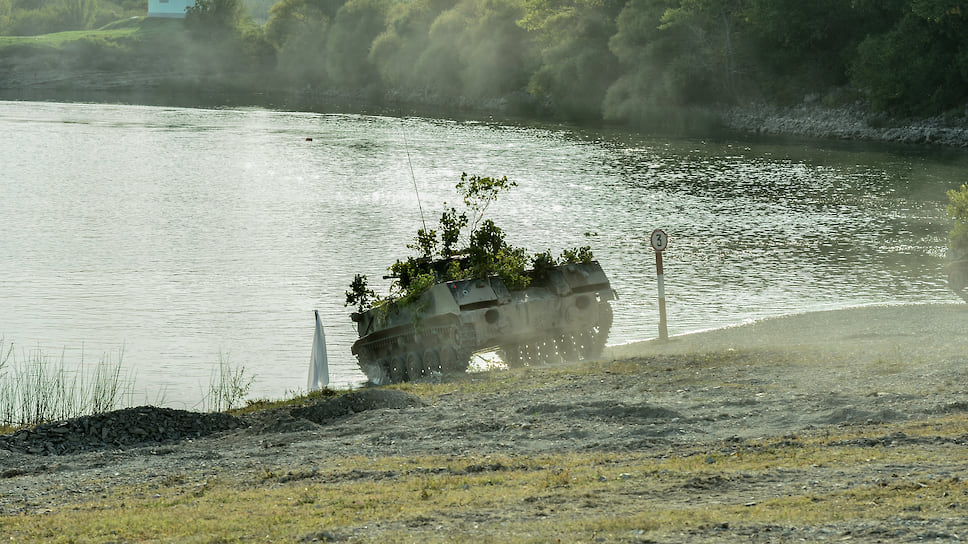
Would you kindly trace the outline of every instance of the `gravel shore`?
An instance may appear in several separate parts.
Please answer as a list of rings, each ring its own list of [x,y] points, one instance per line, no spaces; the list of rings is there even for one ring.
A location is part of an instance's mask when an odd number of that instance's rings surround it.
[[[134,410],[142,425],[132,431],[131,410],[99,415],[97,437],[66,439],[62,434],[83,433],[95,423],[64,422],[0,438],[0,516],[36,515],[110,493],[110,487],[172,481],[175,474],[184,486],[220,475],[302,474],[311,480],[328,459],[447,455],[468,461],[493,455],[532,456],[548,453],[626,452],[631,456],[665,457],[701,455],[713,460],[769,440],[795,444],[801,435],[874,427],[883,434],[869,447],[964,451],[968,438],[910,436],[890,430],[895,426],[933,418],[968,415],[968,304],[863,307],[782,317],[658,341],[608,347],[603,361],[487,371],[455,377],[458,389],[428,400],[394,389],[370,388],[305,406],[232,417],[170,412],[149,406]],[[702,488],[669,490],[667,495],[646,489],[625,498],[623,508],[646,509],[652,502],[685,501],[691,509],[704,500],[738,504],[792,490],[821,491],[869,485],[874,478],[906,478],[924,482],[936,477],[968,481],[968,467],[955,456],[945,466],[879,464],[874,460],[856,468],[802,467],[736,480],[723,477],[696,483]],[[878,541],[878,535],[897,535],[892,540],[918,541],[927,536],[968,534],[968,503],[947,512],[918,512],[918,516],[839,525],[796,523],[773,527],[709,526],[693,534],[667,536],[670,541],[780,541],[852,536],[856,540]],[[474,385],[502,379],[522,371],[528,387],[480,389]],[[338,540],[379,542],[379,533],[346,527]],[[109,421],[125,421],[126,434]],[[646,542],[633,534],[623,541]]]
[[[912,119],[891,119],[871,113],[860,105],[837,107],[825,107],[815,103],[805,102],[795,106],[783,107],[766,104],[752,104],[725,109],[717,114],[724,126],[730,130],[760,135],[805,137],[810,138],[867,141],[887,143],[918,144],[964,148],[968,147],[968,114]]]

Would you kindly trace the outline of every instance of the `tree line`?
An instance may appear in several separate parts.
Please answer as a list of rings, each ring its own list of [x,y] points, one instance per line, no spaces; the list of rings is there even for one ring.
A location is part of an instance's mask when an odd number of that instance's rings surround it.
[[[959,0],[593,0],[279,0],[271,6],[265,24],[254,24],[243,0],[197,0],[183,23],[191,45],[177,49],[194,60],[181,64],[207,73],[246,74],[252,80],[298,88],[400,93],[434,99],[504,100],[534,113],[579,121],[603,120],[642,125],[703,106],[761,101],[783,104],[797,103],[810,95],[834,104],[863,100],[873,108],[894,115],[932,115],[965,107],[968,87],[968,5]],[[128,0],[0,0],[0,33],[9,34],[25,27],[31,6],[77,28],[92,28],[101,22],[106,5],[128,10]]]

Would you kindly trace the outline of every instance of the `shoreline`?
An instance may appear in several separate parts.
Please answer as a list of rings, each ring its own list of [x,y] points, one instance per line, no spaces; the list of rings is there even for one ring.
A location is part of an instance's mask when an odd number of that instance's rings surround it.
[[[794,106],[782,107],[766,104],[754,104],[729,108],[716,113],[725,128],[743,133],[781,137],[786,136],[804,137],[825,140],[847,140],[963,148],[968,148],[968,114],[963,113],[957,117],[942,115],[918,119],[893,119],[881,114],[873,114],[860,105],[837,107],[824,107],[807,101]]]
[[[297,91],[277,90],[273,92],[241,89],[199,92],[202,87],[195,81],[173,84],[158,75],[98,75],[78,74],[69,89],[40,77],[42,82],[0,85],[0,100],[69,102],[82,101],[189,107],[234,107],[257,106],[293,111],[345,112],[474,118],[557,122],[553,119],[526,114],[527,96],[495,98],[476,101],[463,97],[450,98],[388,89],[380,93],[363,90],[354,92],[333,90]],[[884,114],[871,112],[862,102],[836,107],[823,105],[814,97],[807,97],[800,104],[785,106],[759,102],[735,106],[706,106],[693,109],[693,114],[707,121],[696,124],[703,127],[711,120],[719,127],[706,130],[753,136],[790,137],[824,140],[853,141],[968,149],[968,107],[959,114],[950,113],[924,118],[893,118]],[[648,127],[636,131],[648,133]]]
[[[757,319],[752,321],[675,335],[666,340],[656,338],[611,346],[607,346],[603,358],[619,360],[637,357],[645,353],[679,354],[764,349],[828,351],[853,343],[870,350],[870,356],[884,352],[899,354],[905,341],[936,336],[942,331],[949,331],[945,344],[963,346],[964,352],[968,354],[968,337],[954,328],[968,317],[968,304],[957,302],[945,303],[920,303],[874,304],[787,314]]]
[[[798,314],[679,337],[663,344],[639,343],[628,359],[545,365],[454,376],[438,384],[416,383],[313,398],[205,423],[203,415],[144,408],[40,428],[0,442],[0,476],[9,492],[0,496],[0,514],[19,540],[42,541],[54,525],[71,534],[121,541],[160,540],[243,540],[387,542],[478,540],[490,542],[577,540],[702,542],[819,541],[838,535],[861,541],[879,541],[889,534],[907,541],[937,540],[939,534],[964,534],[968,507],[956,498],[968,495],[968,398],[963,387],[968,360],[967,303],[859,307]],[[193,520],[214,520],[210,523],[177,524],[190,507]]]

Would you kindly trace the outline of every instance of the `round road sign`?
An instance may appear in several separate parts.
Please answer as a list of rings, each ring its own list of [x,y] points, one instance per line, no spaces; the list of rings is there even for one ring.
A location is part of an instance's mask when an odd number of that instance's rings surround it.
[[[651,244],[653,248],[657,251],[663,251],[666,249],[668,241],[668,236],[662,229],[657,229],[652,232],[651,237]]]

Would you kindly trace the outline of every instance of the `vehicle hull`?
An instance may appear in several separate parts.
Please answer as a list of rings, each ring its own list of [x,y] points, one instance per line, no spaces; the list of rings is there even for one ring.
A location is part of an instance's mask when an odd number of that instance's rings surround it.
[[[354,314],[359,336],[352,348],[362,370],[373,384],[382,384],[416,380],[439,373],[463,372],[467,369],[470,358],[475,352],[496,351],[509,366],[596,358],[604,347],[612,321],[611,301],[616,295],[598,262],[556,265],[538,275],[532,270],[532,282],[526,289],[510,290],[498,276],[437,283],[414,303],[407,306],[396,304],[375,307],[361,314]]]

